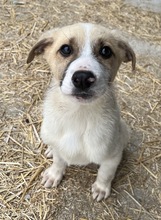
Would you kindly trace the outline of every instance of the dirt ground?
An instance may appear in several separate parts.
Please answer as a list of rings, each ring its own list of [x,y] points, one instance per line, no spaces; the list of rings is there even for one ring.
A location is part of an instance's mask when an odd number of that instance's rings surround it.
[[[77,0],[61,1],[50,0],[18,1],[0,0],[0,7],[0,133],[0,220],[114,220],[161,220],[161,91],[161,14],[135,7],[121,0],[112,1],[94,0]],[[137,61],[136,72],[132,73],[130,64],[122,64],[115,83],[122,116],[131,129],[131,140],[124,153],[123,159],[119,167],[112,185],[112,192],[108,199],[98,203],[91,198],[91,186],[96,177],[97,167],[93,166],[81,167],[69,166],[65,177],[59,187],[55,189],[46,189],[40,184],[41,180],[40,174],[44,168],[51,164],[51,160],[45,159],[44,152],[46,147],[40,140],[39,132],[42,119],[41,111],[42,99],[52,77],[47,65],[40,57],[28,66],[26,60],[29,51],[43,32],[54,27],[70,24],[77,22],[86,22],[99,23],[112,29],[116,29],[129,41],[136,53]]]

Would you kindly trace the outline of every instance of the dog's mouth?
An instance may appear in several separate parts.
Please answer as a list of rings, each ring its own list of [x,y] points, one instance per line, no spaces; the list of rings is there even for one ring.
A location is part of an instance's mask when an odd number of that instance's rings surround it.
[[[92,94],[88,94],[90,93],[81,92],[83,93],[74,93],[73,95],[77,100],[82,101],[86,101],[90,100],[95,96]]]

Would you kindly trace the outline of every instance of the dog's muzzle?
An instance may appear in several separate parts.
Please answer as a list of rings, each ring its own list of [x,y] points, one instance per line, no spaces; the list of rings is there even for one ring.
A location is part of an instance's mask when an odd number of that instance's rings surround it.
[[[74,94],[72,94],[78,98],[87,99],[88,99],[92,97],[92,92],[91,94],[90,89],[94,84],[96,80],[96,78],[92,72],[90,71],[86,71],[78,70],[80,71],[76,71],[73,75],[72,78],[72,82],[75,88],[74,90]]]

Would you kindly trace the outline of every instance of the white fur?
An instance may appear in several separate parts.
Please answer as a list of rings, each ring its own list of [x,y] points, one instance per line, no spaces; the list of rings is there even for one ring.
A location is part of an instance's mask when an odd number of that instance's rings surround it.
[[[128,137],[126,128],[123,122],[120,120],[117,105],[114,105],[114,108],[111,108],[111,96],[114,96],[112,91],[108,100],[106,96],[101,98],[88,104],[82,105],[69,99],[64,98],[57,88],[54,92],[51,88],[48,92],[44,105],[44,120],[42,125],[41,134],[43,141],[50,146],[47,152],[48,156],[53,155],[53,159],[54,163],[44,173],[42,182],[46,187],[57,186],[61,180],[65,171],[66,165],[74,164],[79,165],[85,165],[92,162],[100,165],[96,182],[93,184],[92,188],[93,198],[98,201],[109,196],[111,187],[111,183],[122,155],[122,150],[127,143]],[[54,102],[55,98],[58,94],[62,105],[61,108]]]
[[[82,48],[81,53],[79,58],[72,62],[68,69],[67,69],[65,77],[63,81],[61,89],[64,94],[70,95],[72,94],[72,90],[74,87],[73,83],[72,82],[72,77],[74,73],[75,72],[81,70],[85,70],[93,72],[97,79],[101,76],[102,70],[100,67],[100,65],[93,55],[92,52],[91,44],[90,39],[90,31],[92,27],[92,25],[90,24],[82,24],[84,28],[85,32],[85,42]]]
[[[57,105],[54,104],[54,95],[52,91],[48,91],[48,97],[45,102],[44,107],[44,120],[42,126],[42,137],[45,142],[51,146],[54,146],[61,156],[68,164],[68,165],[73,164],[82,165],[87,164],[93,162],[99,164],[101,164],[103,158],[109,155],[111,158],[111,150],[114,155],[114,149],[108,148],[107,149],[107,145],[110,145],[113,132],[118,133],[119,125],[117,128],[112,117],[116,117],[116,114],[120,114],[115,110],[113,114],[111,109],[108,116],[106,113],[106,109],[104,109],[104,106],[100,106],[101,99],[95,102],[84,105],[80,105],[79,103],[75,102],[70,102],[66,105],[64,104],[65,108],[60,111]],[[103,115],[107,116],[106,117],[106,121],[104,121]]]
[[[53,156],[53,163],[43,174],[42,182],[45,187],[57,186],[60,182],[65,172],[66,166],[72,164],[81,165],[85,165],[92,162],[100,165],[98,172],[97,178],[92,187],[93,198],[98,201],[109,196],[111,188],[111,182],[114,177],[117,167],[121,160],[122,152],[128,141],[128,133],[125,125],[120,118],[120,114],[117,105],[112,85],[109,86],[105,81],[104,76],[108,75],[108,70],[104,73],[97,59],[93,56],[90,41],[90,32],[92,28],[92,25],[83,24],[85,35],[84,44],[80,56],[76,60],[71,63],[66,71],[66,74],[61,87],[60,87],[58,82],[54,80],[51,84],[50,88],[47,92],[46,97],[44,102],[43,119],[41,130],[41,136],[44,142],[49,146],[46,152],[47,157]],[[100,92],[102,84],[106,90],[90,102],[81,102],[71,95],[73,86],[71,79],[75,71],[83,69],[91,71],[97,76],[98,85],[93,88]],[[121,50],[120,54],[124,54]],[[98,79],[102,77],[102,81]],[[68,94],[69,96],[63,95]]]

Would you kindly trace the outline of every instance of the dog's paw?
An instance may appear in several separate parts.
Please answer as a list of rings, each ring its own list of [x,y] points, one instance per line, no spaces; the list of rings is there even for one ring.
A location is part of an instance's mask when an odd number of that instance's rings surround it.
[[[54,167],[53,165],[51,166],[42,173],[42,179],[41,184],[45,185],[43,186],[47,188],[53,187],[57,187],[61,181],[63,177],[64,173],[62,170],[55,168]]]
[[[110,185],[106,185],[98,182],[97,180],[92,186],[93,199],[95,200],[96,198],[97,202],[98,202],[102,200],[103,199],[105,199],[110,195],[111,187]]]
[[[52,147],[50,146],[48,146],[47,150],[45,152],[45,156],[48,158],[52,158],[53,156]]]

